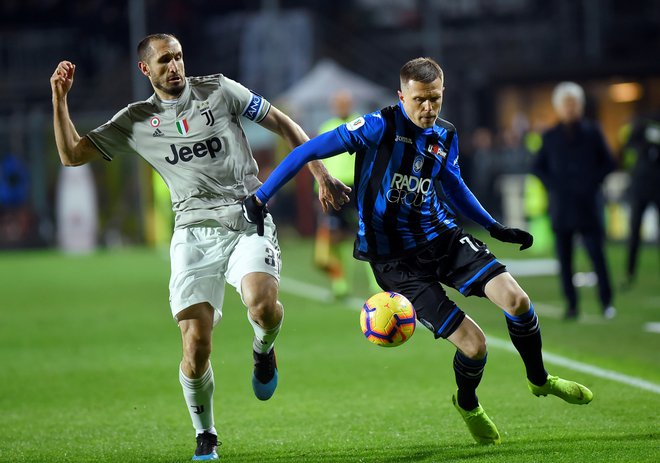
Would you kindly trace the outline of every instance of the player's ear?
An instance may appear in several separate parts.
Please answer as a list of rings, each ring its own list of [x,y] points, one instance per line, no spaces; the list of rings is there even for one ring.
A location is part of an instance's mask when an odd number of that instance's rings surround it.
[[[142,73],[144,75],[148,77],[150,76],[150,73],[148,65],[144,62],[142,61],[138,61],[138,67]]]
[[[401,90],[398,90],[397,92],[399,100],[402,102],[404,102],[404,96]]]

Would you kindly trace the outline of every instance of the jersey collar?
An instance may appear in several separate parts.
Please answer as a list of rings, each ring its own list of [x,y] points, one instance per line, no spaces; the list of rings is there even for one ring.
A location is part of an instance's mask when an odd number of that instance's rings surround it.
[[[185,103],[189,100],[191,92],[191,88],[189,79],[187,76],[185,79],[185,84],[184,88],[182,92],[177,99],[176,105],[177,113],[182,110]],[[171,104],[164,103],[158,96],[156,93],[153,93],[149,100],[154,104],[161,110],[167,107],[171,108]]]

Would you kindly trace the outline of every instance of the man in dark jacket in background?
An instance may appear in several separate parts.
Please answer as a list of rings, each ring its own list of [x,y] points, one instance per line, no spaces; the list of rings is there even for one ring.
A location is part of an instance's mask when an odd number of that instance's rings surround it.
[[[543,134],[543,145],[534,162],[532,170],[544,184],[548,191],[550,215],[555,236],[557,256],[559,260],[562,286],[567,302],[566,319],[576,319],[578,314],[578,302],[577,293],[572,279],[573,273],[574,238],[576,234],[580,235],[591,260],[598,279],[599,296],[605,318],[613,318],[616,312],[612,305],[612,290],[604,250],[603,196],[601,190],[604,178],[615,169],[615,162],[600,130],[596,124],[583,118],[585,97],[583,89],[574,82],[563,82],[556,87],[551,100],[561,122]]]
[[[628,254],[626,266],[626,279],[623,287],[630,287],[634,281],[636,272],[640,240],[642,221],[646,209],[654,204],[660,212],[660,109],[651,114],[640,118],[634,122],[624,150],[626,166],[632,165],[630,176],[629,199],[631,211],[630,224],[630,232],[628,244]]]

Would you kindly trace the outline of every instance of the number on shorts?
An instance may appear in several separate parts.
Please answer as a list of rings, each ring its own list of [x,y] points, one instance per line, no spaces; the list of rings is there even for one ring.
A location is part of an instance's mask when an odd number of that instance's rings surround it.
[[[277,269],[277,258],[275,253],[273,249],[266,247],[266,252],[265,263],[270,266]]]
[[[467,244],[476,252],[480,251],[479,250],[475,244],[471,241],[469,237],[465,236],[466,237],[462,237],[459,241],[460,242],[463,244]],[[487,253],[491,252],[487,249],[484,251]]]

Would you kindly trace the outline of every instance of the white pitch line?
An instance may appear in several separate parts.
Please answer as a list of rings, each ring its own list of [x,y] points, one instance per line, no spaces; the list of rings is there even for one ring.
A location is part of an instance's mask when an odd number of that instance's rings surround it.
[[[610,370],[605,369],[585,363],[576,361],[554,354],[543,351],[543,360],[547,363],[565,367],[575,371],[590,374],[597,377],[607,379],[641,389],[660,394],[660,385],[638,378],[630,376]],[[510,342],[498,338],[488,337],[488,345],[496,347],[513,353],[517,353],[516,349]]]
[[[660,322],[650,322],[645,324],[645,331],[655,333],[660,333]]]
[[[507,269],[512,275],[529,277],[534,276],[540,276],[557,275],[559,271],[559,264],[557,260],[553,258],[548,258],[546,259],[540,258],[534,259],[502,259],[501,262],[506,265]]]
[[[543,356],[546,363],[562,366],[572,370],[624,384],[655,393],[660,395],[660,385],[638,378],[630,376],[614,371],[605,369],[582,362],[575,361],[565,357],[544,351]],[[290,278],[282,278],[280,286],[282,291],[286,292],[315,301],[325,302],[331,299],[332,295],[328,289],[315,285]],[[488,341],[488,345],[518,354],[512,344],[507,340],[489,336]],[[348,306],[357,309],[362,306],[363,301],[356,299],[349,299],[347,302]]]

